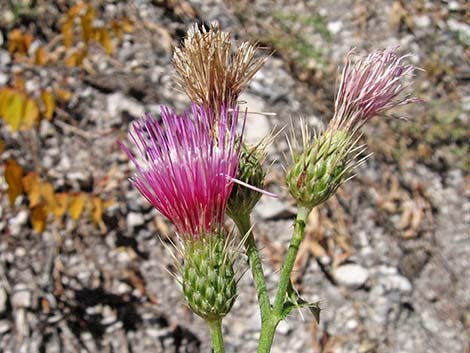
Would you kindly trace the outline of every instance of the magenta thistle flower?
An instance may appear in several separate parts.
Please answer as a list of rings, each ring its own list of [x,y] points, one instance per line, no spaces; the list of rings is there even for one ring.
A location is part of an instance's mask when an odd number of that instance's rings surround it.
[[[378,50],[353,62],[352,57],[352,50],[348,55],[346,64],[343,69],[338,91],[335,102],[335,111],[334,116],[330,123],[330,129],[340,129],[344,128],[350,131],[358,129],[375,115],[382,115],[387,111],[395,107],[421,101],[420,99],[412,98],[408,88],[409,84],[403,83],[404,76],[412,75],[417,68],[412,65],[404,64],[403,60],[410,55],[398,56],[394,47],[383,50]]]
[[[143,196],[159,211],[175,224],[178,232],[184,236],[192,236],[196,238],[203,234],[221,226],[229,196],[233,185],[233,181],[238,171],[241,136],[236,134],[238,111],[231,112],[224,107],[216,121],[214,115],[207,109],[193,104],[190,113],[179,116],[164,106],[161,111],[161,122],[155,117],[148,115],[142,119],[133,123],[130,134],[131,138],[138,150],[137,156],[133,155],[126,146],[120,144],[138,170],[131,180]]]

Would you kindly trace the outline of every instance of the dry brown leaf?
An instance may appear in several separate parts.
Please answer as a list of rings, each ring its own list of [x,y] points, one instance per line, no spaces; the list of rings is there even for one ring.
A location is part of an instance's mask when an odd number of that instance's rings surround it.
[[[47,212],[52,212],[56,209],[57,205],[57,201],[55,196],[55,192],[53,187],[51,183],[46,182],[42,182],[41,185],[41,195],[46,207]]]
[[[34,172],[31,172],[22,178],[23,187],[28,196],[29,200],[29,208],[33,208],[41,203],[41,183],[38,174]]]
[[[55,194],[56,202],[56,206],[53,212],[57,221],[61,219],[61,218],[65,213],[67,211],[69,199],[69,195],[66,193],[57,193]]]
[[[390,25],[394,31],[397,31],[401,22],[404,18],[406,11],[400,1],[394,1],[394,2],[389,13],[389,21]]]
[[[412,230],[417,231],[420,229],[421,224],[423,220],[424,214],[422,207],[419,207],[421,206],[415,204],[415,206],[416,206],[414,210],[413,215],[410,222],[410,226]]]
[[[47,216],[48,214],[45,206],[41,204],[32,208],[30,215],[30,220],[34,230],[39,233],[43,232],[46,226]]]
[[[9,34],[8,50],[11,54],[18,53],[22,55],[27,55],[29,47],[33,41],[33,36],[29,34],[23,32],[19,29],[13,29]]]
[[[317,239],[323,238],[323,231],[321,222],[320,218],[322,218],[318,209],[314,209],[310,214],[307,220],[306,231],[305,229],[306,236],[306,240],[308,248],[311,254],[316,258],[328,255],[326,250],[321,246]]]
[[[311,252],[314,257],[318,258],[323,257],[328,255],[326,251],[318,242],[314,240],[310,240],[309,244],[308,244],[310,252]]]
[[[12,54],[16,52],[17,51],[21,51],[25,52],[25,51],[22,46],[23,41],[22,40],[23,35],[21,30],[19,29],[15,29],[11,30],[8,37],[9,37],[8,46],[8,51]]]
[[[170,32],[169,33],[168,29],[153,22],[149,21],[147,21],[146,23],[145,21],[145,26],[152,31],[155,31],[163,48],[170,54],[173,50],[173,39]]]
[[[80,65],[80,59],[78,51],[74,50],[72,50],[66,57],[64,60],[64,64],[69,67],[76,67]]]
[[[418,235],[417,232],[412,229],[409,229],[407,230],[402,233],[402,237],[406,239],[414,238]]]
[[[345,262],[346,262],[351,255],[351,252],[343,252],[345,253],[341,253],[335,256],[334,257],[332,265],[333,268],[337,268],[338,267]]]
[[[93,7],[92,6],[88,6],[87,10],[84,16],[81,17],[82,37],[84,42],[88,45],[89,41],[93,38],[93,21],[95,17],[95,12]]]
[[[197,14],[193,6],[186,0],[170,0],[169,4],[174,10],[176,15],[179,16],[185,16],[190,18],[194,18],[198,15]]]
[[[97,42],[98,42],[104,47],[106,52],[108,55],[112,55],[114,51],[114,47],[111,38],[110,34],[108,30],[104,28],[100,28],[97,32]]]
[[[48,90],[43,90],[41,93],[41,98],[43,102],[45,110],[44,111],[44,116],[49,120],[51,120],[53,116],[55,110],[56,104],[55,99],[51,92]]]
[[[76,67],[81,66],[88,53],[87,47],[84,45],[77,45],[77,47],[72,48],[67,54],[64,60],[64,64],[69,67]]]
[[[79,2],[73,6],[68,10],[67,15],[70,19],[71,18],[78,16],[86,9],[90,7],[91,6],[83,2]]]
[[[112,20],[110,24],[110,27],[116,38],[121,42],[123,38],[124,32],[123,28],[120,21],[116,20]]]
[[[1,139],[0,142],[0,155],[2,154],[5,148],[5,145],[3,141]]]
[[[19,73],[15,73],[13,79],[12,86],[20,92],[25,92],[25,81],[23,76],[21,72]]]
[[[92,221],[95,225],[100,225],[102,222],[103,205],[103,201],[99,197],[95,196],[90,199],[91,208],[90,206],[90,217]]]
[[[37,65],[42,66],[47,64],[48,63],[48,59],[47,55],[46,50],[45,48],[41,46],[35,52],[34,64]]]
[[[127,269],[124,272],[131,285],[140,292],[141,295],[144,296],[146,292],[145,283],[144,281],[135,271]]]
[[[403,204],[403,212],[402,212],[398,226],[399,229],[405,229],[409,227],[412,217],[413,211],[412,207],[412,203],[409,201]]]
[[[72,197],[69,206],[69,213],[71,217],[74,221],[77,221],[80,217],[83,211],[85,205],[88,198],[86,194],[84,193],[78,193]]]
[[[58,87],[54,87],[54,95],[57,99],[58,100],[62,102],[67,102],[71,99],[72,95],[72,92]]]
[[[61,30],[64,46],[67,48],[71,48],[73,43],[74,37],[73,26],[74,28],[74,19],[73,17],[69,17],[63,21],[61,28]]]
[[[126,16],[125,16],[121,18],[121,25],[123,30],[127,33],[131,33],[133,30],[133,22]]]
[[[23,170],[16,160],[10,158],[6,161],[5,166],[4,176],[8,187],[7,193],[9,197],[10,205],[13,206],[17,197],[22,194],[23,190],[22,179],[23,174]]]
[[[41,297],[41,304],[42,312],[45,314],[49,314],[51,311],[51,307],[48,300],[47,299],[43,297],[42,299]]]

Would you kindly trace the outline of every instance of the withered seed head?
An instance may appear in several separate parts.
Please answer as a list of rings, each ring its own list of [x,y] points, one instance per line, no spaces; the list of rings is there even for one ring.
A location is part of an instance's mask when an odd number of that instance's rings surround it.
[[[266,61],[267,57],[255,57],[257,46],[244,41],[236,50],[234,55],[231,50],[231,32],[221,32],[218,25],[212,24],[208,31],[203,27],[199,28],[196,24],[189,31],[180,48],[176,48],[173,57],[173,62],[178,73],[177,84],[188,96],[191,100],[201,105],[210,107],[217,117],[221,106],[234,107],[242,90],[246,87],[251,79]]]

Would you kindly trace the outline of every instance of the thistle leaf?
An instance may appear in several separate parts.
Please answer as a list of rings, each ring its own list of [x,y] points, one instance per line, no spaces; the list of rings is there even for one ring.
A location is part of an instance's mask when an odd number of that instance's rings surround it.
[[[284,304],[282,311],[282,318],[284,319],[295,309],[308,308],[314,316],[317,322],[319,322],[320,316],[320,308],[318,302],[314,303],[313,302],[309,302],[300,297],[299,293],[296,291],[291,282],[289,284],[286,296],[287,296],[287,300]]]

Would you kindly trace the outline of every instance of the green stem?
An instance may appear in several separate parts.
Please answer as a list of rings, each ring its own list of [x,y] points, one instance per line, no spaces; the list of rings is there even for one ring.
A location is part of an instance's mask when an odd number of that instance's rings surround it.
[[[208,323],[212,340],[213,350],[214,353],[224,353],[224,347],[222,331],[222,320],[216,320],[212,321],[208,321]]]
[[[271,310],[271,305],[266,286],[265,278],[261,260],[256,246],[256,242],[251,229],[250,214],[237,217],[236,218],[235,222],[239,231],[242,236],[248,234],[245,243],[246,252],[253,277],[259,303],[262,323],[269,317]]]
[[[292,271],[300,245],[304,237],[304,232],[308,216],[311,212],[311,208],[299,205],[292,239],[281,271],[279,284],[274,303],[274,307],[273,309],[276,314],[281,314],[290,280],[290,276]]]
[[[257,353],[270,353],[275,333],[278,324],[281,320],[276,318],[272,315],[270,319],[263,322],[262,325],[260,335],[258,348]]]
[[[273,308],[269,314],[269,319],[263,322],[259,340],[258,353],[268,353],[270,352],[277,326],[283,317],[282,312],[285,301],[288,288],[290,281],[290,277],[300,245],[304,237],[304,232],[308,216],[311,210],[311,208],[299,205],[292,239],[281,270],[279,286],[277,290]]]

